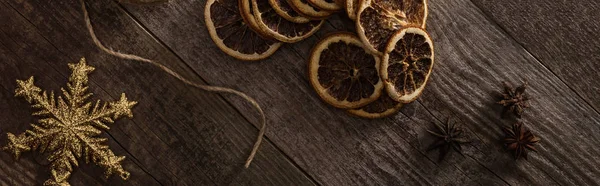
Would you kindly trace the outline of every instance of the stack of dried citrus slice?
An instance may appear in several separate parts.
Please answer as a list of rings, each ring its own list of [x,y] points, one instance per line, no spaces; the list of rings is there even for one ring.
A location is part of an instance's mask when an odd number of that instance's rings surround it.
[[[302,40],[314,34],[321,26],[324,22],[324,19],[330,16],[334,12],[342,8],[331,0],[310,0],[310,4],[307,0],[208,0],[205,7],[205,21],[210,36],[216,45],[224,52],[237,59],[251,61],[264,59],[272,55],[284,43],[294,43]]]
[[[422,92],[429,78],[434,62],[433,42],[425,30],[427,14],[427,0],[347,0],[344,4],[348,17],[356,22],[357,34],[349,33],[337,33],[327,36],[313,48],[308,67],[310,81],[317,94],[327,103],[337,108],[346,109],[349,113],[366,118],[379,118],[389,116],[397,112],[405,104],[414,101]]]
[[[308,68],[311,85],[325,102],[335,107],[348,110],[349,113],[368,118],[379,118],[389,116],[397,112],[404,104],[414,101],[420,94],[428,81],[434,62],[433,44],[425,29],[428,12],[427,7],[427,0],[208,0],[205,9],[205,21],[211,38],[222,51],[238,59],[252,61],[266,58],[273,54],[284,43],[295,43],[313,35],[331,14],[344,11],[351,20],[355,21],[357,33],[342,32],[331,34],[323,39],[313,48],[309,61]]]

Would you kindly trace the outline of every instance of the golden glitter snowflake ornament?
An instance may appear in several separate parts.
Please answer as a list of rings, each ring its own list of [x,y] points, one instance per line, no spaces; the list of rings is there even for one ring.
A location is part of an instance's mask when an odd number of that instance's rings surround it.
[[[128,100],[123,93],[119,101],[101,104],[99,99],[95,104],[86,101],[92,94],[87,92],[88,74],[95,69],[87,64],[83,57],[78,64],[69,64],[72,73],[67,84],[67,89],[61,89],[64,97],[58,96],[56,100],[53,92],[48,93],[35,86],[33,76],[26,80],[17,80],[18,86],[15,91],[16,97],[24,97],[37,111],[32,115],[43,117],[38,120],[39,124],[31,124],[33,129],[19,135],[8,133],[9,143],[3,149],[13,154],[17,160],[22,152],[38,150],[42,153],[48,152],[52,177],[43,184],[46,185],[69,185],[68,181],[74,166],[78,166],[78,158],[84,158],[87,164],[91,161],[105,169],[106,178],[113,174],[118,174],[124,180],[128,179],[130,173],[123,169],[121,162],[126,158],[122,156],[116,156],[104,142],[108,140],[99,136],[103,130],[110,129],[107,125],[124,116],[133,117],[131,109],[137,102]]]

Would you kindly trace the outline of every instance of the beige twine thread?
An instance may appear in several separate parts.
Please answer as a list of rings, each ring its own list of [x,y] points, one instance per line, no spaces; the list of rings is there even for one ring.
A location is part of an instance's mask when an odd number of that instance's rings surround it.
[[[246,162],[245,167],[248,168],[252,161],[262,141],[263,136],[265,132],[266,126],[266,120],[265,115],[263,111],[259,105],[254,99],[239,91],[232,89],[223,87],[204,85],[193,82],[184,78],[180,75],[167,67],[152,60],[148,59],[138,56],[130,54],[126,54],[114,51],[105,47],[98,39],[94,32],[85,4],[84,0],[80,0],[82,7],[87,28],[91,37],[92,37],[94,44],[102,50],[109,54],[123,59],[134,60],[148,63],[156,66],[160,68],[164,71],[183,82],[187,84],[207,91],[214,92],[221,92],[234,94],[241,97],[252,104],[258,111],[261,116],[261,127],[258,136],[251,152]]]

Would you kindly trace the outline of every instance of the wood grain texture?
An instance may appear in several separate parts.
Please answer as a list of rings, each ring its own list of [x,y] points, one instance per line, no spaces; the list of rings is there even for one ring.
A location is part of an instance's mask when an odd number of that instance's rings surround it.
[[[45,89],[57,90],[66,83],[69,72],[66,62],[74,62],[84,55],[89,64],[97,68],[90,76],[90,88],[96,99],[114,100],[124,91],[130,99],[140,102],[133,110],[135,118],[116,122],[108,133],[109,145],[117,154],[128,156],[123,166],[132,173],[131,180],[123,181],[118,178],[102,179],[102,170],[91,165],[83,165],[76,170],[71,180],[74,185],[227,185],[288,185],[293,184],[312,185],[311,181],[269,142],[265,141],[250,170],[244,169],[243,164],[258,131],[241,115],[218,95],[190,88],[181,82],[152,66],[123,60],[106,55],[95,47],[87,33],[78,1],[50,1],[44,2],[2,1],[0,12],[0,53],[2,57],[1,101],[8,103],[1,105],[2,122],[0,144],[6,144],[5,132],[21,133],[28,127],[27,123],[36,121],[30,116],[31,110],[24,100],[12,97],[16,80],[36,76],[36,84]],[[196,81],[204,82],[174,55],[142,29],[112,1],[94,1],[89,4],[90,16],[95,17],[92,21],[97,28],[97,33],[109,46],[163,61],[167,66]],[[42,156],[30,153],[17,162],[6,153],[1,153],[1,168],[0,185],[31,185],[44,183],[49,174]]]
[[[570,183],[597,184],[598,151],[590,147],[598,144],[598,137],[593,135],[597,130],[598,115],[557,78],[523,50],[490,21],[469,1],[431,1],[431,15],[429,28],[437,44],[438,63],[430,86],[419,102],[409,105],[401,111],[405,114],[389,119],[370,121],[350,117],[342,111],[331,108],[321,102],[307,83],[305,65],[309,50],[319,37],[334,30],[352,30],[352,26],[348,27],[345,20],[332,19],[317,36],[294,45],[288,45],[268,60],[244,65],[224,55],[213,55],[216,48],[210,45],[203,24],[184,24],[189,23],[202,23],[203,18],[194,11],[201,9],[202,3],[195,1],[181,1],[156,7],[125,6],[144,25],[208,81],[235,86],[252,94],[266,106],[271,125],[267,136],[320,183],[327,185],[362,184],[501,184],[545,184],[550,185]],[[522,80],[528,80],[533,87],[529,92],[536,97],[535,106],[540,108],[528,112],[536,117],[525,117],[523,121],[527,122],[544,140],[541,152],[529,161],[515,161],[502,148],[500,140],[502,136],[501,128],[515,121],[501,121],[495,95],[504,80],[517,83]],[[467,150],[467,158],[457,157],[439,165],[431,161],[432,157],[426,159],[414,158],[415,154],[435,156],[424,151],[424,146],[431,142],[425,132],[431,121],[441,120],[448,116],[457,117],[473,134],[475,141]],[[583,131],[592,137],[585,139],[580,135]],[[582,154],[572,155],[566,152],[576,150]],[[570,177],[557,177],[557,175],[570,173]],[[203,57],[209,60],[201,61],[194,60]],[[172,33],[182,33],[176,37],[172,37]],[[576,172],[560,170],[564,167]],[[241,105],[240,101],[232,100],[237,105]]]
[[[600,75],[598,71],[600,67],[600,32],[600,2],[593,0],[581,0],[551,1],[538,0],[524,1],[505,1],[499,2],[491,0],[471,0],[480,8],[506,32],[551,71],[557,75],[566,85],[574,90],[598,111],[600,111]]]
[[[64,83],[69,72],[65,65],[84,55],[97,69],[91,78],[95,98],[113,100],[122,92],[140,103],[134,109],[134,120],[120,121],[109,130],[111,146],[117,153],[128,156],[126,168],[134,173],[131,181],[125,182],[115,178],[106,181],[96,176],[102,171],[83,165],[71,181],[81,185],[109,184],[186,185],[308,185],[312,184],[335,185],[600,185],[600,135],[600,115],[570,88],[562,81],[568,81],[550,68],[543,59],[537,60],[490,18],[469,0],[430,0],[429,32],[434,40],[437,60],[429,85],[418,101],[405,106],[398,115],[385,119],[371,120],[357,118],[323,103],[310,87],[306,74],[306,59],[312,46],[328,32],[355,30],[352,22],[343,16],[334,15],[315,36],[296,44],[286,45],[271,58],[257,62],[241,62],[225,55],[211,41],[204,25],[204,0],[181,0],[148,6],[120,5],[107,1],[90,2],[90,16],[100,39],[109,47],[155,59],[191,78],[211,84],[236,88],[255,98],[265,110],[268,120],[267,143],[263,144],[250,170],[240,168],[258,130],[247,121],[257,121],[256,112],[241,99],[229,95],[217,96],[190,88],[152,67],[135,62],[125,63],[94,48],[85,30],[77,2],[60,1],[42,2],[4,0],[0,12],[0,56],[2,60],[0,78],[0,116],[11,119],[0,122],[0,132],[20,132],[27,128],[22,118],[30,118],[31,110],[25,102],[13,97],[14,80],[35,75],[42,88],[57,90]],[[515,119],[500,119],[501,106],[495,104],[502,80],[517,83],[529,81],[533,108],[526,110],[522,121],[540,137],[539,152],[531,154],[530,159],[516,161],[501,147],[502,127],[514,123]],[[442,162],[437,162],[437,153],[425,151],[433,139],[425,130],[448,117],[466,127],[474,143],[465,146],[465,157],[455,153]],[[41,158],[31,154],[16,162],[5,153],[0,153],[0,175],[9,174],[0,178],[0,185],[29,185],[44,182],[47,171],[37,163]],[[0,134],[0,145],[4,139]]]
[[[596,148],[600,143],[600,115],[558,78],[485,16],[474,4],[467,0],[461,0],[446,4],[435,1],[430,2],[432,15],[429,30],[436,42],[437,65],[430,84],[419,100],[426,108],[438,118],[449,115],[461,118],[480,141],[475,147],[482,152],[469,155],[512,185],[532,184],[537,185],[596,185],[600,183],[600,151]],[[529,160],[513,161],[509,154],[504,152],[499,144],[503,134],[500,127],[509,126],[514,120],[500,118],[501,107],[494,103],[498,98],[502,80],[517,84],[528,80],[530,87],[526,92],[533,97],[531,109],[526,110],[522,122],[543,140],[538,146],[539,153],[534,154]],[[453,20],[443,22],[440,20]]]
[[[462,165],[438,165],[424,154],[418,138],[426,133],[423,125],[430,121],[415,121],[400,114],[393,119],[371,120],[360,119],[350,116],[343,111],[334,109],[324,104],[309,86],[306,75],[306,55],[319,36],[334,30],[331,26],[326,26],[314,37],[293,45],[286,45],[271,58],[258,62],[241,62],[225,55],[212,44],[203,22],[204,18],[196,12],[204,7],[204,1],[180,1],[151,7],[125,6],[137,19],[201,75],[207,81],[234,87],[246,92],[257,99],[265,109],[269,122],[268,136],[279,147],[321,184],[328,185],[395,185],[399,184],[416,185],[428,185],[451,184],[458,185],[484,183],[503,184],[501,180],[474,161],[468,160]],[[246,106],[239,100],[230,100],[243,111]],[[252,113],[244,112],[247,117],[254,118]],[[331,22],[337,25],[338,21],[334,18]],[[462,171],[468,167],[474,167],[469,170]]]

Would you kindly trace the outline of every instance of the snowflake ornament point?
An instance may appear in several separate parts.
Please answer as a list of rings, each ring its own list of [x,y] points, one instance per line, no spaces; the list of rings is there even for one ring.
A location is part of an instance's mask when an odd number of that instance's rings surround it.
[[[122,168],[121,162],[126,158],[122,156],[117,156],[103,143],[108,140],[99,136],[103,130],[110,129],[107,125],[122,117],[133,117],[132,108],[138,103],[134,101],[129,101],[123,92],[118,101],[101,104],[99,100],[93,104],[87,101],[92,93],[87,93],[88,74],[93,71],[94,67],[87,65],[84,57],[79,62],[69,64],[72,73],[65,89],[61,89],[64,96],[55,97],[53,92],[48,93],[34,85],[34,76],[26,80],[17,80],[17,87],[15,91],[15,96],[24,98],[38,111],[32,114],[41,117],[36,124],[31,124],[32,129],[18,135],[7,133],[8,144],[1,149],[12,153],[16,160],[24,152],[35,150],[49,153],[48,158],[50,162],[52,177],[46,181],[43,185],[69,185],[68,181],[74,166],[78,166],[78,159],[84,158],[86,163],[92,162],[104,168],[106,178],[113,174],[118,174],[123,180],[127,180],[130,174]]]
[[[17,136],[11,133],[8,133],[7,136],[8,136],[8,140],[9,142],[7,146],[2,149],[6,151],[12,152],[13,155],[15,159],[19,159],[20,157],[21,152],[30,150],[30,147],[22,144],[22,139],[24,138],[24,134]]]
[[[32,97],[28,96],[31,95],[36,94],[40,92],[41,90],[40,88],[34,85],[34,78],[32,75],[29,79],[25,80],[16,80],[18,87],[15,91],[15,96],[18,97],[23,97],[29,102],[31,102]]]

